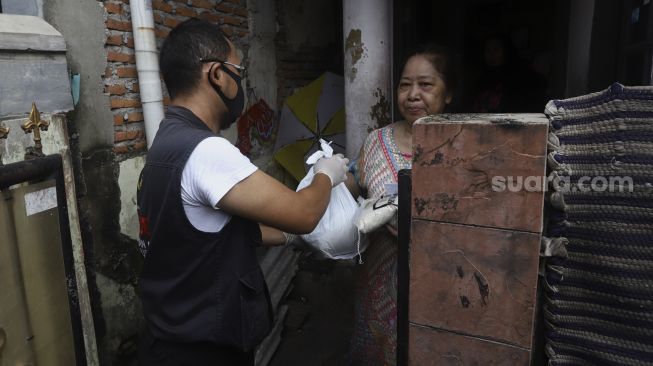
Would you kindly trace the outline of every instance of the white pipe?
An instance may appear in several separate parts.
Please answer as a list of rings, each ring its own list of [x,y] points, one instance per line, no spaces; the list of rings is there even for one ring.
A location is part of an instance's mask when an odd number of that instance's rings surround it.
[[[392,0],[343,0],[343,28],[345,60],[344,64],[345,74],[345,100],[346,134],[347,139],[346,154],[352,158],[358,156],[360,148],[370,130],[377,128],[390,122],[390,107],[392,103],[391,68],[392,60],[391,54]]]
[[[164,116],[162,90],[161,81],[159,75],[158,53],[157,50],[154,24],[151,0],[130,0],[131,16],[134,40],[136,61],[141,101],[144,119],[146,139],[148,148],[150,147],[157,131],[160,123]]]

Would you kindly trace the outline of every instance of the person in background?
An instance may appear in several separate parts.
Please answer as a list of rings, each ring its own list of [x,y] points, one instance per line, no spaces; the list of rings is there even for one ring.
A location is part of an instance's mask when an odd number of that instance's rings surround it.
[[[353,166],[353,177],[362,191],[367,193],[367,197],[379,197],[386,194],[386,184],[396,184],[398,170],[411,168],[412,154],[412,125],[418,119],[425,116],[442,113],[451,102],[453,87],[456,83],[450,54],[443,46],[429,45],[420,48],[407,59],[396,91],[398,108],[403,120],[373,131],[367,136],[358,158]],[[396,227],[389,225],[379,231],[371,233],[369,237],[369,246],[363,255],[364,263],[358,267],[355,307],[355,322],[351,345],[350,360],[352,365],[396,365],[397,323],[397,256]],[[351,176],[347,186],[352,186]],[[352,192],[356,197],[359,192]]]
[[[473,89],[472,112],[483,113],[521,113],[526,112],[541,113],[547,100],[546,93],[547,85],[546,78],[541,74],[535,71],[531,65],[520,59],[509,37],[498,35],[492,35],[485,40],[483,46],[483,72],[476,82]]]
[[[168,91],[172,99],[147,156],[138,184],[139,247],[145,256],[139,283],[146,328],[140,351],[140,362],[144,365],[254,365],[254,349],[270,330],[272,315],[268,290],[255,253],[256,245],[281,244],[287,241],[283,233],[311,233],[326,210],[332,187],[346,179],[347,160],[339,155],[319,160],[314,166],[317,173],[309,187],[295,192],[258,169],[219,133],[234,123],[243,110],[244,96],[241,80],[245,69],[235,47],[214,23],[193,19],[180,24],[166,37],[160,53],[160,68]]]

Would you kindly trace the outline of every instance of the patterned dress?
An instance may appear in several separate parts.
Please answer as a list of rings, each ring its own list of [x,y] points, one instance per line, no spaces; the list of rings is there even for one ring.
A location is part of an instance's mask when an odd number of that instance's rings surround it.
[[[358,267],[355,306],[355,322],[351,348],[350,360],[352,365],[396,365],[397,280],[397,248],[396,239],[384,227],[375,232],[369,235],[369,246],[362,256],[364,263]],[[354,174],[361,188],[367,191],[368,197],[379,197],[385,194],[385,183],[397,183],[398,170],[411,168],[412,155],[401,153],[394,139],[396,123],[371,132],[366,139],[357,163],[354,167]]]

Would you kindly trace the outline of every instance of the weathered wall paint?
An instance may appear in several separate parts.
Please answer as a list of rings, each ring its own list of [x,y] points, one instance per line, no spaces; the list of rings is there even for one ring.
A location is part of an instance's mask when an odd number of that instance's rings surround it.
[[[343,1],[343,33],[346,38],[344,42],[345,56],[345,108],[347,128],[347,155],[351,157],[358,156],[360,149],[369,131],[389,123],[389,109],[390,102],[387,97],[391,95],[391,73],[392,69],[391,38],[391,1],[360,0],[356,1]]]
[[[25,115],[30,111],[32,102],[36,102],[39,110],[47,113],[67,112],[73,108],[68,69],[66,59],[66,45],[64,37],[54,28],[42,19],[34,16],[30,16],[10,14],[0,14],[0,82],[0,117]]]
[[[145,163],[145,156],[141,156],[126,160],[119,163],[119,171],[118,184],[120,188],[120,232],[133,240],[137,240],[139,231],[138,220],[136,209],[136,196],[137,184],[140,173]]]
[[[345,44],[345,52],[351,59],[351,65],[348,73],[349,81],[352,82],[355,80],[357,72],[356,63],[360,60],[364,53],[364,46],[362,43],[361,38],[362,38],[360,29],[352,29],[346,39]]]

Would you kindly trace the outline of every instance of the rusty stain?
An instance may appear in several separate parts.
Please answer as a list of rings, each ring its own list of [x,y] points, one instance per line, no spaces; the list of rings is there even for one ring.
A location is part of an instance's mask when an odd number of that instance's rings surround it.
[[[350,52],[351,54],[352,66],[356,64],[361,58],[363,54],[362,33],[360,29],[352,29],[349,33],[345,42],[345,52]]]
[[[445,193],[437,193],[433,199],[414,198],[414,204],[419,215],[431,204],[436,204],[442,211],[446,211],[455,210],[459,201],[454,195],[449,195]]]
[[[464,276],[464,272],[462,268],[462,266],[457,266],[457,273],[460,278],[463,278]]]
[[[487,300],[489,296],[489,286],[485,280],[479,273],[475,272],[474,277],[476,280],[481,298],[481,305],[485,306],[486,304],[487,306]]]
[[[429,202],[426,200],[419,198],[415,198],[414,200],[414,204],[416,208],[418,214],[421,214],[428,204]]]
[[[468,308],[470,304],[470,303],[469,299],[465,296],[460,295],[462,296],[460,296],[461,303],[463,308]]]
[[[353,66],[363,57],[364,51],[364,46],[362,42],[362,33],[360,29],[352,29],[349,33],[345,42],[345,53],[350,53],[351,57],[351,66],[349,74],[349,81],[352,82],[355,80],[357,73],[357,68]]]
[[[444,156],[441,152],[437,151],[434,155],[433,159],[429,161],[423,161],[421,164],[421,166],[431,166],[440,164],[444,160]]]
[[[379,87],[377,90],[373,92],[374,97],[378,98],[378,102],[371,107],[370,112],[370,117],[375,121],[378,128],[385,127],[391,123],[389,115],[390,104],[386,97],[383,93]]]
[[[349,78],[350,83],[354,81],[356,77],[357,73],[357,68],[355,67],[353,67],[350,69]]]
[[[457,208],[458,200],[453,195],[449,195],[445,193],[440,193],[438,194],[437,194],[434,200],[439,206],[443,211],[455,210]]]
[[[416,145],[414,149],[413,159],[413,163],[417,162],[423,153],[423,147],[420,145]]]

